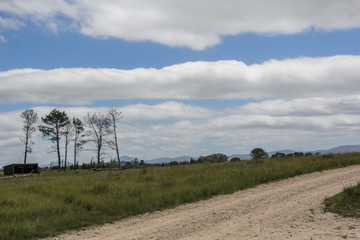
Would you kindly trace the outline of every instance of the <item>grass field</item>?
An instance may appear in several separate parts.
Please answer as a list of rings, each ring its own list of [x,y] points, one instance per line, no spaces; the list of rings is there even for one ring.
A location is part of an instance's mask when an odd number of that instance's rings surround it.
[[[344,188],[344,191],[332,197],[325,199],[324,204],[325,205],[324,210],[330,212],[335,213],[341,215],[345,217],[349,217],[360,218],[360,182],[357,186]]]
[[[65,231],[95,224],[110,222],[134,215],[173,207],[182,204],[209,198],[215,195],[231,193],[235,191],[255,186],[259,184],[307,173],[346,166],[360,163],[360,154],[353,154],[314,156],[267,160],[260,164],[247,161],[210,164],[185,165],[168,167],[149,167],[145,169],[130,169],[123,171],[106,171],[100,172],[82,171],[78,173],[70,172],[45,171],[39,175],[17,178],[0,178],[0,239],[33,239],[56,235]]]

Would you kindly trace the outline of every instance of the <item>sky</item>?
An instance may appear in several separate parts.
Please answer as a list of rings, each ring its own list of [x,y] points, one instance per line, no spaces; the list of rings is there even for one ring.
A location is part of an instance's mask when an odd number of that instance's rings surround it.
[[[248,153],[257,146],[269,151],[287,149],[302,151],[326,149],[342,145],[359,144],[360,128],[360,0],[314,0],[291,1],[285,0],[229,0],[225,1],[185,0],[102,0],[0,0],[0,166],[23,161],[24,150],[21,112],[30,108],[38,113],[40,120],[54,108],[64,111],[71,117],[82,117],[89,113],[106,113],[110,107],[123,113],[124,117],[118,123],[118,138],[121,154],[148,160],[161,157],[197,156],[218,153],[228,154]],[[56,154],[48,152],[52,144],[37,132],[34,136],[33,152],[28,156],[28,162],[49,163],[56,160]],[[89,162],[93,152],[82,152],[79,162]],[[108,150],[107,160],[115,157],[115,151]]]

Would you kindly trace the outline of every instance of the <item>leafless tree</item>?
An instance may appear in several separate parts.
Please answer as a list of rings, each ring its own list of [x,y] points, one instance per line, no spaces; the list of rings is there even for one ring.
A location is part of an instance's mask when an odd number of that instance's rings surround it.
[[[106,138],[111,134],[112,134],[111,127],[111,121],[106,114],[96,113],[89,114],[91,113],[89,113],[83,118],[85,122],[86,122],[90,129],[88,132],[87,136],[89,137],[88,142],[92,142],[95,146],[96,155],[97,159],[97,167],[99,167],[101,159],[101,157],[105,154],[104,149],[104,148],[109,147],[114,143]]]
[[[74,127],[74,165],[74,170],[75,172],[75,167],[77,164],[77,160],[79,153],[79,152],[82,148],[82,145],[86,142],[80,138],[84,135],[82,135],[80,134],[84,131],[84,127],[82,121],[78,118],[73,118],[72,122]]]
[[[68,121],[68,122],[64,127],[63,136],[64,134],[64,143],[65,147],[64,158],[64,171],[66,171],[67,167],[67,160],[68,146],[70,142],[72,137],[74,134],[74,127],[70,121]]]
[[[32,140],[32,136],[36,129],[34,125],[38,120],[38,116],[36,112],[35,111],[31,109],[26,109],[28,110],[23,111],[20,116],[23,118],[23,122],[24,124],[23,126],[24,136],[25,134],[24,138],[20,138],[21,141],[24,142],[25,146],[24,155],[24,164],[26,164],[27,158],[27,153],[31,153],[32,151],[31,145],[35,144],[34,143]]]
[[[117,138],[116,126],[116,122],[122,118],[123,116],[122,112],[119,112],[115,109],[113,108],[108,111],[108,117],[110,118],[112,126],[113,126],[113,130],[114,138],[115,149],[117,156],[119,168],[120,170],[121,166],[120,159],[119,150]]]

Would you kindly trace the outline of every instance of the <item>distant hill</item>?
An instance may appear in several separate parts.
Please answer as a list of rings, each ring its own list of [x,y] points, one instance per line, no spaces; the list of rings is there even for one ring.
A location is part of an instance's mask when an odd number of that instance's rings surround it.
[[[338,153],[347,153],[356,152],[360,152],[360,145],[343,145],[345,146],[341,146],[326,150],[305,151],[302,152],[305,153],[310,152],[314,154],[318,152],[321,154]],[[278,150],[280,151],[275,151],[269,152],[269,157],[277,152],[283,153],[286,154],[293,153],[296,151],[290,150]]]
[[[149,164],[158,164],[174,162],[175,160],[175,162],[179,162],[190,161],[192,157],[191,156],[179,156],[181,157],[171,158],[158,158],[146,161],[145,162]],[[195,159],[197,159],[197,157],[195,158],[193,157]]]
[[[310,152],[314,154],[318,152],[321,154],[337,153],[341,153],[360,152],[360,145],[346,145],[342,146],[336,147],[326,150],[304,151],[301,152],[305,153]],[[144,160],[146,163],[151,164],[156,164],[169,163],[174,161],[177,162],[190,161],[191,158],[196,159],[198,159],[198,157],[185,156],[179,156],[181,157],[176,157],[172,158],[172,157],[157,158],[149,160]],[[239,157],[242,160],[250,160],[251,158],[249,154],[233,154],[228,156],[228,160],[230,160],[235,157]],[[126,162],[128,162],[133,163],[135,158],[134,157],[126,156],[126,155],[120,157],[122,166],[126,164]],[[273,154],[274,154],[278,152],[286,154],[288,154],[296,152],[297,151],[289,150],[278,150],[276,151],[272,151],[268,152],[270,158]],[[51,164],[56,165],[58,165],[54,163],[49,164],[43,164],[39,167],[47,167],[51,166]],[[138,159],[139,161],[142,159]],[[116,160],[118,159],[113,159]]]
[[[305,151],[301,151],[304,153],[310,152],[314,154],[318,152],[321,154],[338,153],[343,153],[360,152],[360,145],[343,145],[345,146],[341,146],[333,148],[326,150]],[[242,160],[251,160],[251,158],[249,154],[232,154],[231,156],[230,154],[228,159],[230,160],[235,157],[239,157]],[[270,158],[273,154],[274,154],[278,152],[282,153],[287,154],[295,153],[297,151],[289,150],[279,150],[275,151],[272,151],[268,152]]]
[[[314,154],[318,152],[320,152],[320,154],[337,153],[345,153],[356,152],[360,152],[360,145],[345,145],[326,150],[304,151],[301,152],[305,153],[310,152]],[[177,162],[190,161],[191,158],[196,159],[199,157],[184,156],[180,156],[180,157],[171,158],[171,157],[158,158],[150,160],[145,160],[146,163],[150,164],[154,164],[169,163],[175,161]],[[242,160],[251,160],[251,158],[249,154],[233,154],[228,156],[229,161],[230,160],[235,157],[239,157]],[[274,154],[278,152],[286,154],[294,153],[297,151],[289,150],[278,150],[276,151],[272,151],[268,152],[270,157]],[[133,160],[135,158],[128,157],[130,160],[129,161]],[[123,156],[120,160],[124,160]]]
[[[133,157],[129,157],[131,156],[123,155],[125,156],[120,156],[120,161],[123,162],[130,162],[134,161],[135,158]],[[116,161],[117,161],[117,158],[113,159]]]
[[[322,153],[320,154],[337,153],[347,153],[356,152],[360,152],[360,145],[346,145],[337,147],[327,150],[320,150],[316,151]]]

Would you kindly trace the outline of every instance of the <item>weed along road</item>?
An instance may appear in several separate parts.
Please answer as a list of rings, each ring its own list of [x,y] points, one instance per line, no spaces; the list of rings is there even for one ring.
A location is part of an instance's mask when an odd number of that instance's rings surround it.
[[[303,239],[360,239],[360,220],[354,219],[346,219],[330,213],[322,213],[322,203],[325,197],[330,197],[340,192],[346,187],[357,184],[360,180],[360,166],[356,165],[344,168],[320,172],[299,176],[285,180],[261,185],[255,188],[236,192],[230,195],[219,196],[205,201],[184,205],[165,211],[141,215],[110,224],[90,228],[59,236],[54,239],[174,239]]]

